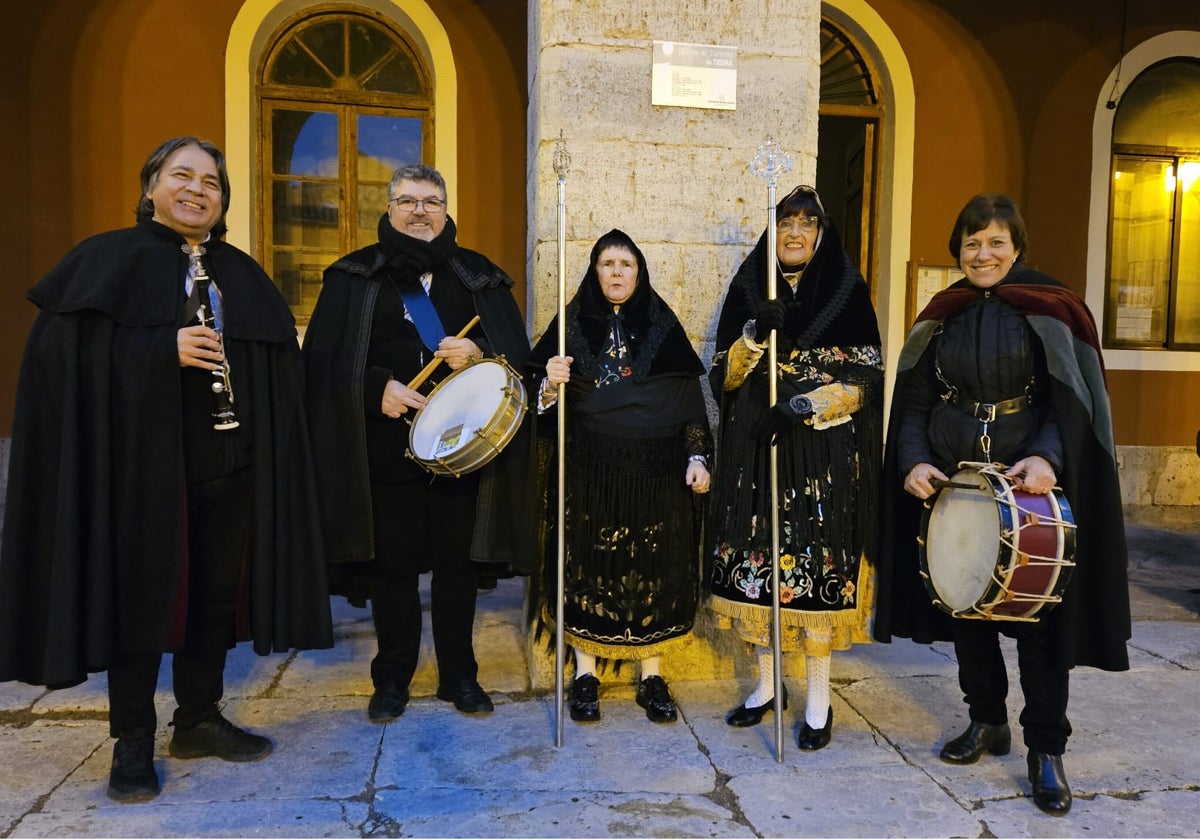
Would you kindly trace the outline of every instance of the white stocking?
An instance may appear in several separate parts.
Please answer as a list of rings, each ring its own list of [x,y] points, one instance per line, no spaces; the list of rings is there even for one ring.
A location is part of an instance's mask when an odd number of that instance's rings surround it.
[[[755,690],[747,699],[744,704],[748,709],[764,705],[773,700],[775,687],[774,672],[774,660],[771,647],[755,645],[755,650],[758,663],[759,681]]]
[[[594,675],[596,663],[596,656],[583,652],[578,649],[574,649],[576,665],[575,678],[588,674]]]
[[[830,706],[830,656],[806,656],[807,686],[807,698],[805,720],[812,729],[822,729],[826,724]]]
[[[640,667],[640,679],[644,680],[652,676],[660,676],[660,657],[653,657],[641,660]]]

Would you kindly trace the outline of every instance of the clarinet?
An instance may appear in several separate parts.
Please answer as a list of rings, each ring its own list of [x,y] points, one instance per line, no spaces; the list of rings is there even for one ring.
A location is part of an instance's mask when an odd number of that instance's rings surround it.
[[[213,429],[218,430],[230,430],[239,427],[234,408],[234,396],[227,355],[219,368],[211,372],[214,378],[211,387],[214,396],[215,408],[212,414],[214,420]],[[194,281],[199,291],[200,304],[197,314],[200,324],[215,330],[215,318],[212,312],[210,280],[203,263],[199,258],[205,251],[201,245],[194,251],[188,254],[195,257],[196,269]]]

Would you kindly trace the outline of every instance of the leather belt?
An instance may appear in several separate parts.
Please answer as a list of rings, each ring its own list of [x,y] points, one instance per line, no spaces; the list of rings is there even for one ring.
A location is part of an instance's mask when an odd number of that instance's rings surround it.
[[[971,415],[982,422],[989,423],[994,422],[997,417],[1017,413],[1031,406],[1033,401],[1027,394],[993,403],[976,402],[954,391],[944,397],[945,401]]]

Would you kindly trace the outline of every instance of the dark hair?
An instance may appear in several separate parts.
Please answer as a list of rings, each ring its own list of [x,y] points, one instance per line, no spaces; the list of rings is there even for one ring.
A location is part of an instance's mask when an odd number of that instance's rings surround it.
[[[400,181],[407,180],[418,182],[430,183],[436,186],[442,194],[443,198],[447,198],[447,189],[444,177],[435,168],[419,163],[405,165],[397,169],[393,173],[388,186],[389,197]]]
[[[198,147],[213,157],[217,167],[218,178],[220,183],[222,211],[221,216],[214,228],[215,234],[225,230],[224,219],[230,205],[230,184],[224,155],[219,148],[210,142],[191,136],[186,136],[169,140],[160,145],[148,158],[142,168],[140,178],[141,192],[139,202],[135,211],[137,219],[141,221],[153,219],[154,206],[147,194],[152,191],[167,160],[179,149],[189,146]]]
[[[780,221],[791,217],[804,216],[813,216],[818,218],[820,226],[825,227],[827,216],[819,196],[813,186],[799,185],[778,202],[776,209],[776,218]]]
[[[1006,194],[977,194],[970,199],[960,212],[956,220],[949,241],[949,252],[957,264],[960,258],[962,238],[985,228],[995,220],[1008,228],[1014,247],[1020,258],[1024,258],[1027,241],[1027,234],[1024,221],[1013,199]]]

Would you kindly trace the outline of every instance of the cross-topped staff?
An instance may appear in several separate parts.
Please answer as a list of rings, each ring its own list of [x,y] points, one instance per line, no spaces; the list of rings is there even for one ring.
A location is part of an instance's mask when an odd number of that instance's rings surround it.
[[[555,655],[556,674],[555,687],[555,746],[560,747],[564,744],[563,725],[565,648],[564,631],[565,520],[566,434],[566,384],[561,382],[557,387],[557,508],[556,529],[557,551]],[[566,178],[571,166],[571,157],[567,150],[562,130],[555,144],[552,161],[557,178],[558,192],[557,216],[558,356],[566,356],[565,188]]]
[[[776,755],[778,763],[783,761],[783,693],[780,600],[778,451],[772,436],[770,447],[771,546],[772,556],[771,595],[772,650],[774,677],[774,710]],[[750,165],[751,172],[767,181],[768,192],[767,255],[767,292],[769,301],[774,302],[777,296],[776,193],[776,179],[791,169],[792,159],[779,144],[768,138],[758,149]],[[773,408],[777,401],[777,332],[772,328],[768,338],[769,386],[769,406]]]

